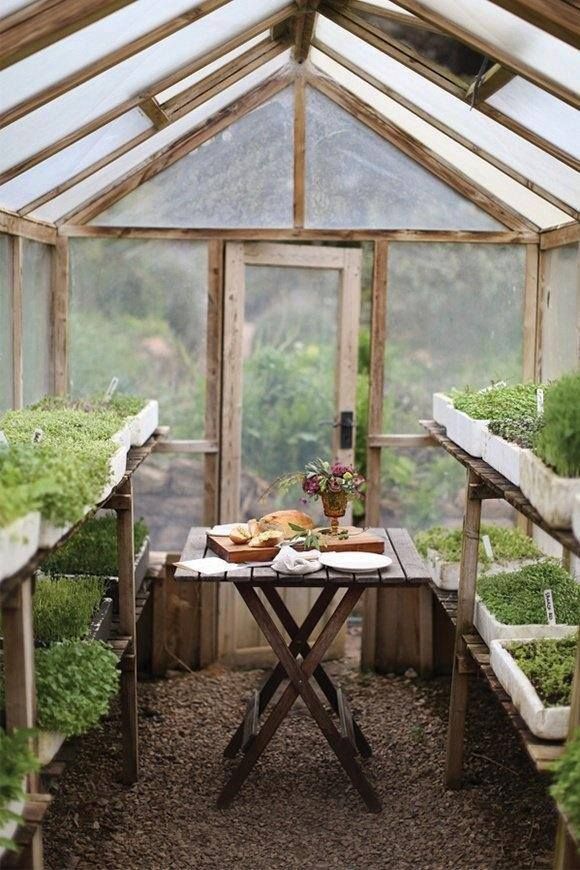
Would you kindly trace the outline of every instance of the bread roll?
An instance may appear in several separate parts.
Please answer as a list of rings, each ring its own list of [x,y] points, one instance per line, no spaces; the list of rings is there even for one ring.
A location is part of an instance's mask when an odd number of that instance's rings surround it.
[[[247,524],[240,524],[232,529],[229,535],[231,541],[236,544],[243,544],[248,542],[252,538],[252,534]]]
[[[260,525],[265,524],[270,524],[275,525],[282,530],[286,539],[293,537],[298,533],[290,527],[290,523],[305,529],[313,529],[315,525],[311,517],[301,511],[295,510],[280,510],[267,515],[261,518]]]
[[[274,547],[281,543],[284,539],[284,535],[282,531],[271,529],[260,533],[251,539],[249,543],[249,547],[255,548],[270,547]]]

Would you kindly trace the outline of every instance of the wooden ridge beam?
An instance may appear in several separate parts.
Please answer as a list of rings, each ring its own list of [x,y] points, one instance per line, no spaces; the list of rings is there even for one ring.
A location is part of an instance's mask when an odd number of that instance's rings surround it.
[[[286,76],[274,76],[230,104],[176,141],[168,145],[149,157],[131,172],[121,179],[117,180],[57,221],[57,225],[70,222],[85,223],[143,183],[203,143],[289,85],[291,80]]]
[[[443,32],[500,63],[505,67],[562,100],[577,108],[580,107],[580,95],[572,87],[568,87],[550,78],[502,48],[495,45],[483,36],[478,35],[425,4],[422,0],[396,0],[397,4],[418,17],[438,26]]]
[[[565,0],[490,0],[495,4],[525,20],[529,23],[577,48],[580,48],[580,8],[576,5]]]
[[[321,0],[297,0],[298,11],[295,20],[295,29],[294,58],[299,63],[303,63],[306,59],[309,52],[315,25],[316,13]]]
[[[498,200],[456,167],[450,164],[418,140],[392,122],[377,113],[339,84],[323,77],[310,77],[309,83],[410,157],[490,215],[510,229],[538,231],[538,227],[525,217],[517,212],[508,205]]]
[[[9,15],[0,20],[0,70],[40,50],[134,2],[134,0],[59,0],[38,0]]]
[[[530,180],[501,159],[475,144],[467,137],[453,128],[448,126],[444,121],[429,113],[388,85],[379,80],[325,44],[314,39],[313,46],[357,76],[362,79],[411,112],[504,173],[574,218],[578,218],[578,213],[574,207],[566,203],[540,185]]]

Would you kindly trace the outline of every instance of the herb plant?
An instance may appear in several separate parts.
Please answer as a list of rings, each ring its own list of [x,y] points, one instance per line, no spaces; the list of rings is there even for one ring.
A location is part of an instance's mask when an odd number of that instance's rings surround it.
[[[91,396],[87,398],[75,399],[63,396],[47,396],[32,406],[31,410],[46,410],[50,411],[67,409],[79,411],[90,414],[114,414],[119,422],[139,413],[146,404],[147,400],[131,395],[124,395],[115,393],[108,402],[101,396]]]
[[[539,435],[544,423],[544,418],[542,414],[541,416],[526,416],[518,419],[490,420],[488,428],[491,433],[517,445],[522,448],[529,449],[533,448]]]
[[[91,576],[74,578],[55,577],[41,577],[37,580],[35,594],[33,600],[33,619],[35,639],[45,645],[66,640],[78,640],[86,636],[92,619],[104,595],[105,585],[103,578]]]
[[[498,526],[482,524],[480,530],[480,539],[485,535],[489,535],[495,561],[509,561],[532,558],[538,558],[542,555],[531,538],[516,529],[506,528]],[[451,529],[437,526],[430,529],[416,534],[415,542],[421,555],[426,558],[428,549],[437,551],[446,562],[460,562],[463,535],[461,529]],[[479,561],[486,566],[491,560],[480,542],[479,551]]]
[[[514,419],[525,417],[535,416],[537,412],[537,395],[538,384],[518,384],[511,386],[496,386],[480,391],[475,391],[468,389],[462,392],[454,391],[452,395],[454,407],[475,419],[489,420],[494,419]]]
[[[580,373],[564,376],[551,386],[545,397],[544,408],[544,425],[539,435],[534,449],[538,456],[558,474],[565,477],[580,477]]]
[[[117,557],[116,518],[111,514],[89,519],[61,548],[52,552],[42,565],[42,569],[45,573],[68,574],[85,574],[107,576],[117,576]],[[135,553],[139,552],[150,531],[142,519],[134,524]]]
[[[0,830],[8,823],[12,821],[21,822],[20,818],[9,809],[9,804],[24,799],[23,780],[26,775],[39,769],[39,764],[30,747],[30,740],[32,732],[25,730],[19,730],[9,733],[0,728]],[[0,848],[13,850],[17,848],[13,841],[0,837]]]
[[[488,609],[501,623],[511,625],[545,625],[547,621],[544,597],[544,591],[548,589],[552,591],[557,624],[578,625],[580,622],[580,585],[554,560],[546,560],[523,567],[520,571],[502,573],[491,576],[483,575],[478,579],[477,590],[481,599]]]
[[[577,836],[580,834],[580,728],[568,743],[562,756],[553,764],[552,769],[555,781],[551,788],[551,794],[565,812]]]
[[[575,662],[577,638],[575,637],[556,639],[543,639],[510,643],[506,648],[533,685],[542,702],[547,706],[566,706],[570,704]]]

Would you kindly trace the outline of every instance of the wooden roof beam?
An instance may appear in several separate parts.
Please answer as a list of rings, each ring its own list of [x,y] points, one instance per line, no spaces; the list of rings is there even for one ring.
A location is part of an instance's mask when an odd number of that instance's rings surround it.
[[[303,63],[306,59],[309,52],[314,30],[317,10],[321,0],[297,0],[298,11],[295,20],[295,33],[294,56],[295,60],[299,63]]]
[[[466,100],[474,106],[478,105],[490,97],[510,81],[514,78],[514,73],[499,64],[494,64],[482,77],[478,83],[476,79],[467,89]]]
[[[577,4],[573,4],[564,0],[490,0],[495,4],[523,19],[546,32],[568,43],[576,48],[580,48],[580,9]]]

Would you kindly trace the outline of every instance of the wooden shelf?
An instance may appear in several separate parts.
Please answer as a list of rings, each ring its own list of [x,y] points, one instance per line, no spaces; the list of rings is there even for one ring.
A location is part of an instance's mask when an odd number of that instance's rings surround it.
[[[18,827],[12,839],[18,845],[18,851],[7,851],[0,861],[0,869],[5,870],[30,870],[30,851],[34,838],[38,833],[51,801],[51,795],[41,794],[43,795],[30,795],[24,807],[23,814],[24,823]]]

